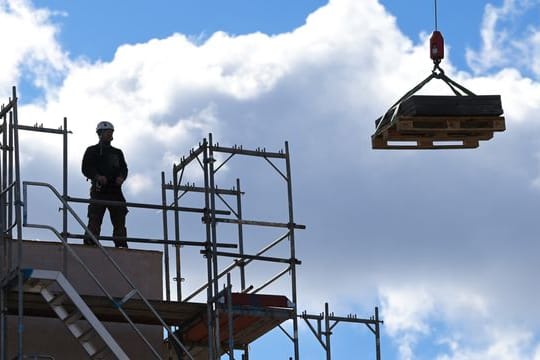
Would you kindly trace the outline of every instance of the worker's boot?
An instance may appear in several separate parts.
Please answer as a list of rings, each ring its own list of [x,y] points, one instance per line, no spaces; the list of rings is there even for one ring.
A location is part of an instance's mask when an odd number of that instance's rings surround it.
[[[95,237],[95,238],[99,240],[101,227],[101,222],[97,219],[91,217],[90,216],[89,221],[87,226],[89,230]],[[86,232],[83,239],[83,243],[86,245],[97,246],[97,245],[87,232]]]
[[[113,228],[113,240],[115,244],[115,247],[119,248],[121,247],[125,248],[128,248],[127,239],[126,241],[127,234],[127,230],[125,226],[117,226]]]

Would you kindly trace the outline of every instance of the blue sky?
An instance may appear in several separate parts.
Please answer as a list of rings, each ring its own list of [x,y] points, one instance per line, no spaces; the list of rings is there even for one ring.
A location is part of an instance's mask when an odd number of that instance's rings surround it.
[[[126,3],[111,4],[106,1],[75,3],[67,1],[37,1],[36,4],[46,6],[51,9],[57,9],[69,15],[56,18],[62,29],[60,39],[75,56],[87,56],[93,59],[110,60],[119,44],[145,42],[153,38],[164,38],[176,32],[204,38],[217,31],[223,31],[233,34],[245,34],[258,31],[270,34],[293,30],[305,21],[306,15],[324,4],[324,1],[303,0],[294,2],[283,0],[269,2],[260,0],[250,1],[237,0],[224,2],[208,0],[198,1],[173,1],[161,0],[153,2],[136,0]],[[100,40],[96,42],[96,35]]]
[[[35,1],[36,5],[60,12],[52,19],[60,28],[59,39],[73,56],[84,56],[92,59],[110,60],[120,44],[145,42],[153,38],[163,38],[177,32],[194,36],[202,40],[218,30],[237,35],[255,32],[263,32],[267,34],[276,34],[293,30],[303,24],[307,15],[326,3],[325,1],[306,0],[294,1],[277,0],[270,2],[260,0],[250,1],[239,0],[224,2],[207,0],[197,1],[132,1],[128,7],[123,4],[113,4],[103,1],[76,3],[58,0],[53,1]],[[480,42],[480,21],[487,1],[463,2],[438,1],[438,23],[440,29],[458,53],[454,61],[464,64],[463,54],[466,46],[478,46]],[[412,39],[416,40],[421,32],[431,32],[434,27],[434,2],[427,0],[411,0],[406,2],[397,0],[385,0],[380,2],[396,18],[399,28]],[[501,5],[501,1],[493,1],[493,5]]]
[[[291,145],[296,220],[308,228],[297,233],[299,268],[299,310],[321,313],[327,300],[335,313],[369,317],[378,305],[383,321],[383,359],[489,360],[540,359],[540,313],[537,308],[540,287],[537,280],[540,193],[540,4],[539,0],[439,1],[438,23],[447,43],[447,56],[442,65],[449,76],[479,94],[501,94],[508,129],[471,151],[374,151],[369,147],[375,119],[394,101],[428,75],[432,67],[426,41],[434,27],[433,2],[427,0],[237,1],[132,1],[128,2],[20,1],[0,1],[0,32],[7,33],[0,62],[0,99],[9,97],[12,85],[17,85],[21,97],[20,122],[57,127],[66,115],[73,133],[70,139],[69,185],[73,196],[85,196],[87,184],[79,173],[80,159],[86,146],[96,141],[93,129],[98,120],[111,120],[116,126],[115,143],[124,150],[131,172],[125,187],[128,200],[160,203],[159,176],[211,131],[220,144],[280,150],[287,139]],[[247,179],[247,194],[245,214],[253,219],[282,213],[259,203],[275,206],[279,197],[267,190],[273,179],[253,164],[226,167],[219,182],[226,188],[238,176]],[[58,140],[31,137],[23,139],[23,179],[49,181],[59,187]],[[363,326],[339,324],[332,339],[334,359],[373,358],[373,335]],[[289,342],[279,331],[251,345],[253,359],[286,359],[293,354]],[[162,226],[159,214],[143,215],[133,210],[127,220],[130,235],[156,237],[154,229]],[[324,353],[305,326],[300,329],[302,359],[325,359]],[[186,261],[186,290],[199,286],[198,252]],[[43,201],[34,215],[38,220],[57,222],[55,207]],[[448,92],[434,81],[424,91],[437,94]],[[266,280],[267,274],[253,273],[254,278]],[[190,181],[201,182],[197,174],[189,174]],[[188,234],[198,236],[196,225]],[[48,235],[30,233],[41,239]]]

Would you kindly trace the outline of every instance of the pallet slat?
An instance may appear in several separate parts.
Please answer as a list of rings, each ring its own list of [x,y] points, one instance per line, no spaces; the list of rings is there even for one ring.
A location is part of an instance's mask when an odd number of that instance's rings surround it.
[[[478,116],[441,117],[427,116],[414,117],[410,116],[401,116],[396,124],[397,131],[404,132],[414,132],[437,131],[451,132],[468,131],[502,131],[506,130],[504,117],[500,116],[496,117]]]
[[[467,131],[463,130],[457,131],[450,131],[442,130],[433,131],[429,130],[423,131],[408,132],[398,131],[396,128],[392,127],[381,132],[373,137],[381,137],[388,140],[399,141],[412,141],[418,139],[430,139],[434,141],[453,141],[462,140],[468,138],[476,138],[480,140],[490,140],[493,136],[494,132],[489,130],[481,130]]]
[[[468,149],[477,148],[479,145],[479,139],[470,138],[443,142],[445,141],[429,139],[428,138],[404,140],[390,140],[381,137],[372,139],[372,149],[393,149],[397,150],[402,149],[416,149],[420,150],[429,149]]]

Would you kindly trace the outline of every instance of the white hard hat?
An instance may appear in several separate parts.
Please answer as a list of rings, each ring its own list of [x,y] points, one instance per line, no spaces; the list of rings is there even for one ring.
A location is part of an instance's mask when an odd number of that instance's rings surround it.
[[[97,132],[99,133],[100,131],[109,130],[109,129],[114,131],[114,127],[113,124],[107,121],[102,121],[97,124],[96,131]]]

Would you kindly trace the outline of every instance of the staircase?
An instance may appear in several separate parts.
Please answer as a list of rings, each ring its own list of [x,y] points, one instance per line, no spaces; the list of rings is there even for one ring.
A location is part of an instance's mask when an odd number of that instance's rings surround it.
[[[101,322],[97,318],[70,283],[60,272],[47,270],[25,269],[26,277],[24,288],[25,292],[40,293],[43,298],[74,337],[82,346],[91,359],[130,359],[128,357]]]

